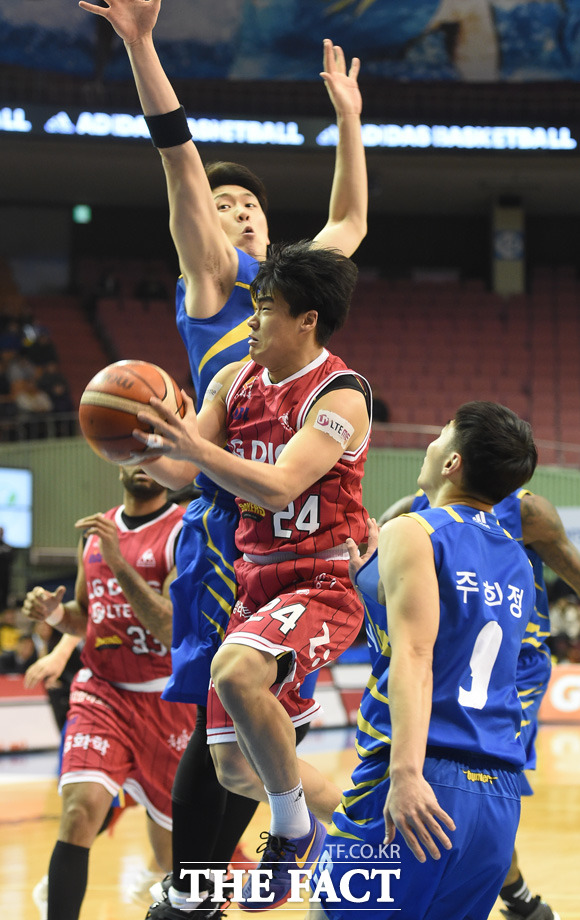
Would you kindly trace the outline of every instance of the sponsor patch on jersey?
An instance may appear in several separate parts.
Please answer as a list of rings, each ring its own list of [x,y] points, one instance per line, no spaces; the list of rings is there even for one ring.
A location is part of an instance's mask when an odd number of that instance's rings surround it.
[[[244,605],[240,600],[236,600],[232,613],[242,616],[247,617],[251,616],[252,612],[249,608]]]
[[[244,518],[251,519],[258,522],[262,520],[265,516],[265,510],[260,506],[250,502],[242,502],[239,507],[241,517]]]
[[[147,567],[152,567],[156,566],[156,560],[152,549],[145,550],[135,565]]]
[[[96,637],[95,644],[95,649],[105,649],[119,647],[122,645],[122,638],[116,635],[110,635],[112,636]]]
[[[219,392],[223,387],[222,383],[214,381],[207,387],[205,395],[205,399],[209,401],[213,401]]]
[[[328,434],[344,448],[354,433],[354,427],[346,420],[336,413],[320,410],[314,423],[314,428]]]
[[[289,412],[287,412],[278,418],[279,422],[284,429],[294,435],[295,431],[292,427],[289,422]]]
[[[463,770],[464,774],[465,774],[468,781],[475,782],[487,783],[491,784],[498,778],[493,776],[479,772],[475,772],[470,770]]]

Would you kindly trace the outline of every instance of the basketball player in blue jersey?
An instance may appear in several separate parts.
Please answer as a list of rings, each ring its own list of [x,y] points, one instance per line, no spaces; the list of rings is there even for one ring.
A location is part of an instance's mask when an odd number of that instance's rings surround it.
[[[525,489],[519,489],[493,507],[502,525],[523,546],[533,566],[536,591],[535,608],[526,632],[518,662],[517,686],[523,710],[521,736],[526,752],[525,769],[534,769],[536,765],[535,741],[538,729],[538,712],[549,682],[551,670],[551,657],[547,642],[550,631],[548,598],[543,573],[543,563],[547,565],[578,593],[580,589],[580,553],[568,537],[556,508],[548,500]],[[538,895],[532,896],[519,868],[515,849],[511,865],[500,893],[505,905],[502,911],[507,920],[559,920],[558,914]],[[425,493],[420,490],[416,495],[406,496],[389,507],[379,519],[379,526],[401,514],[425,509],[430,505]],[[525,775],[521,773],[522,795],[532,795],[533,791]]]
[[[107,19],[126,44],[143,111],[155,146],[159,149],[166,177],[170,211],[170,226],[182,273],[177,292],[177,322],[188,351],[197,401],[200,406],[208,383],[222,366],[248,355],[246,319],[254,312],[249,288],[269,244],[265,193],[261,181],[243,165],[218,163],[205,169],[198,151],[192,142],[185,114],[156,54],[152,35],[162,0],[110,0],[106,8],[82,1],[80,7]],[[165,698],[198,703],[198,716],[203,719],[211,660],[224,634],[236,595],[233,564],[237,554],[234,537],[238,517],[232,497],[204,477],[197,481],[202,494],[186,512],[177,558],[178,576],[173,585],[174,629],[172,650],[173,676]],[[217,869],[228,862],[233,846],[242,834],[256,806],[252,801],[226,792],[218,785],[206,744],[204,722],[200,723],[182,759],[173,789],[173,876],[178,879],[183,861],[201,860]],[[324,69],[322,76],[336,112],[339,134],[328,221],[314,240],[317,246],[339,249],[350,257],[366,234],[367,180],[360,125],[362,103],[357,81],[360,62],[354,58],[348,73],[342,50],[327,40],[324,44]],[[176,919],[187,895],[165,885],[161,904],[151,909],[150,916],[160,920]]]
[[[526,756],[519,735],[522,708],[515,688],[518,657],[536,594],[530,561],[493,515],[493,505],[532,477],[538,458],[529,425],[503,406],[483,401],[461,405],[452,421],[428,447],[418,481],[430,500],[430,509],[394,519],[381,529],[376,552],[376,527],[372,527],[368,553],[361,558],[355,545],[350,546],[353,577],[365,603],[372,672],[360,706],[356,745],[361,760],[353,775],[353,787],[344,793],[311,882],[310,920],[343,920],[360,903],[369,917],[403,917],[423,920],[487,920],[510,863],[520,810],[520,774]]]

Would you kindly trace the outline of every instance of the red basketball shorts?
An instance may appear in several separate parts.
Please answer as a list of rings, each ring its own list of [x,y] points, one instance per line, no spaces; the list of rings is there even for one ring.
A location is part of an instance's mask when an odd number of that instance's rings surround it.
[[[81,669],[72,684],[64,743],[60,786],[77,782],[93,782],[101,784],[115,797],[122,786],[137,801],[145,806],[150,817],[159,825],[171,831],[171,789],[176,768],[195,726],[196,706],[161,700],[159,692],[138,692],[122,690],[93,675],[83,680],[89,669]]]
[[[304,676],[335,659],[350,646],[359,633],[363,617],[363,607],[348,577],[348,564],[345,560],[329,561],[313,558],[261,565],[239,560],[236,564],[238,596],[223,643],[245,645],[279,658],[290,651],[291,664],[287,675],[271,688],[296,726],[310,721],[321,707],[313,699],[301,699],[299,691]],[[233,723],[220,701],[212,681],[209,692],[207,733],[209,744],[231,742],[236,740]]]

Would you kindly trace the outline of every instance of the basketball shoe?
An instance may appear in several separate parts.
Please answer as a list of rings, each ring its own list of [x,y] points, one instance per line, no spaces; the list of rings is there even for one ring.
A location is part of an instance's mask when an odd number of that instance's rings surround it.
[[[147,912],[145,920],[183,920],[191,914],[193,920],[216,920],[225,916],[224,910],[231,903],[230,898],[226,897],[219,901],[213,900],[213,884],[208,881],[208,890],[199,904],[195,908],[188,910],[187,906],[174,907],[169,898],[169,891],[172,886],[173,877],[170,872],[163,880],[153,885],[150,890],[152,896],[156,899]],[[228,886],[226,880],[223,886]]]
[[[560,920],[560,916],[552,910],[546,902],[542,900],[540,895],[537,895],[524,905],[525,912],[513,909],[519,905],[513,905],[512,908],[500,908],[500,911],[507,920]]]
[[[292,879],[289,870],[298,870],[305,872],[315,865],[322,850],[326,834],[326,828],[310,813],[310,827],[307,834],[298,838],[288,838],[276,836],[264,831],[260,836],[266,841],[257,850],[263,854],[257,870],[271,870],[272,876],[269,880],[269,893],[275,895],[270,902],[260,901],[252,901],[252,878],[243,887],[243,899],[238,905],[247,912],[255,912],[275,909],[290,898]]]
[[[160,873],[154,873],[144,867],[136,876],[127,889],[127,894],[132,902],[148,906],[151,902],[151,890],[162,883],[159,878]],[[154,896],[155,901],[160,898]]]

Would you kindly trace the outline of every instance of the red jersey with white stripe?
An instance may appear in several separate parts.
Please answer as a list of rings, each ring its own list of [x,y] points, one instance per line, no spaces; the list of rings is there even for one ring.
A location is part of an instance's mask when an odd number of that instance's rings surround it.
[[[171,672],[171,652],[141,624],[124,595],[117,580],[103,559],[98,536],[90,535],[82,553],[89,602],[88,609],[87,636],[82,654],[83,664],[97,676],[112,683],[142,684],[169,676]],[[124,506],[111,509],[103,516],[114,521],[119,535],[120,551],[127,562],[156,591],[161,593],[163,583],[174,565],[174,552],[177,538],[182,526],[183,508],[172,503],[156,517],[132,529],[128,528],[122,517]]]
[[[236,499],[241,514],[236,539],[237,547],[245,553],[260,555],[283,552],[307,556],[312,556],[342,545],[351,536],[358,545],[366,538],[366,516],[362,502],[362,479],[370,433],[370,426],[362,445],[354,451],[345,451],[334,467],[283,511],[271,512],[249,501]],[[227,409],[228,449],[235,455],[256,461],[274,464],[283,448],[303,425],[310,410],[330,383],[339,386],[341,376],[352,378],[354,372],[348,369],[341,359],[324,350],[320,356],[300,371],[280,383],[272,383],[267,370],[252,362],[244,365],[230,388],[226,401]],[[368,390],[368,384],[360,377],[364,390]]]

